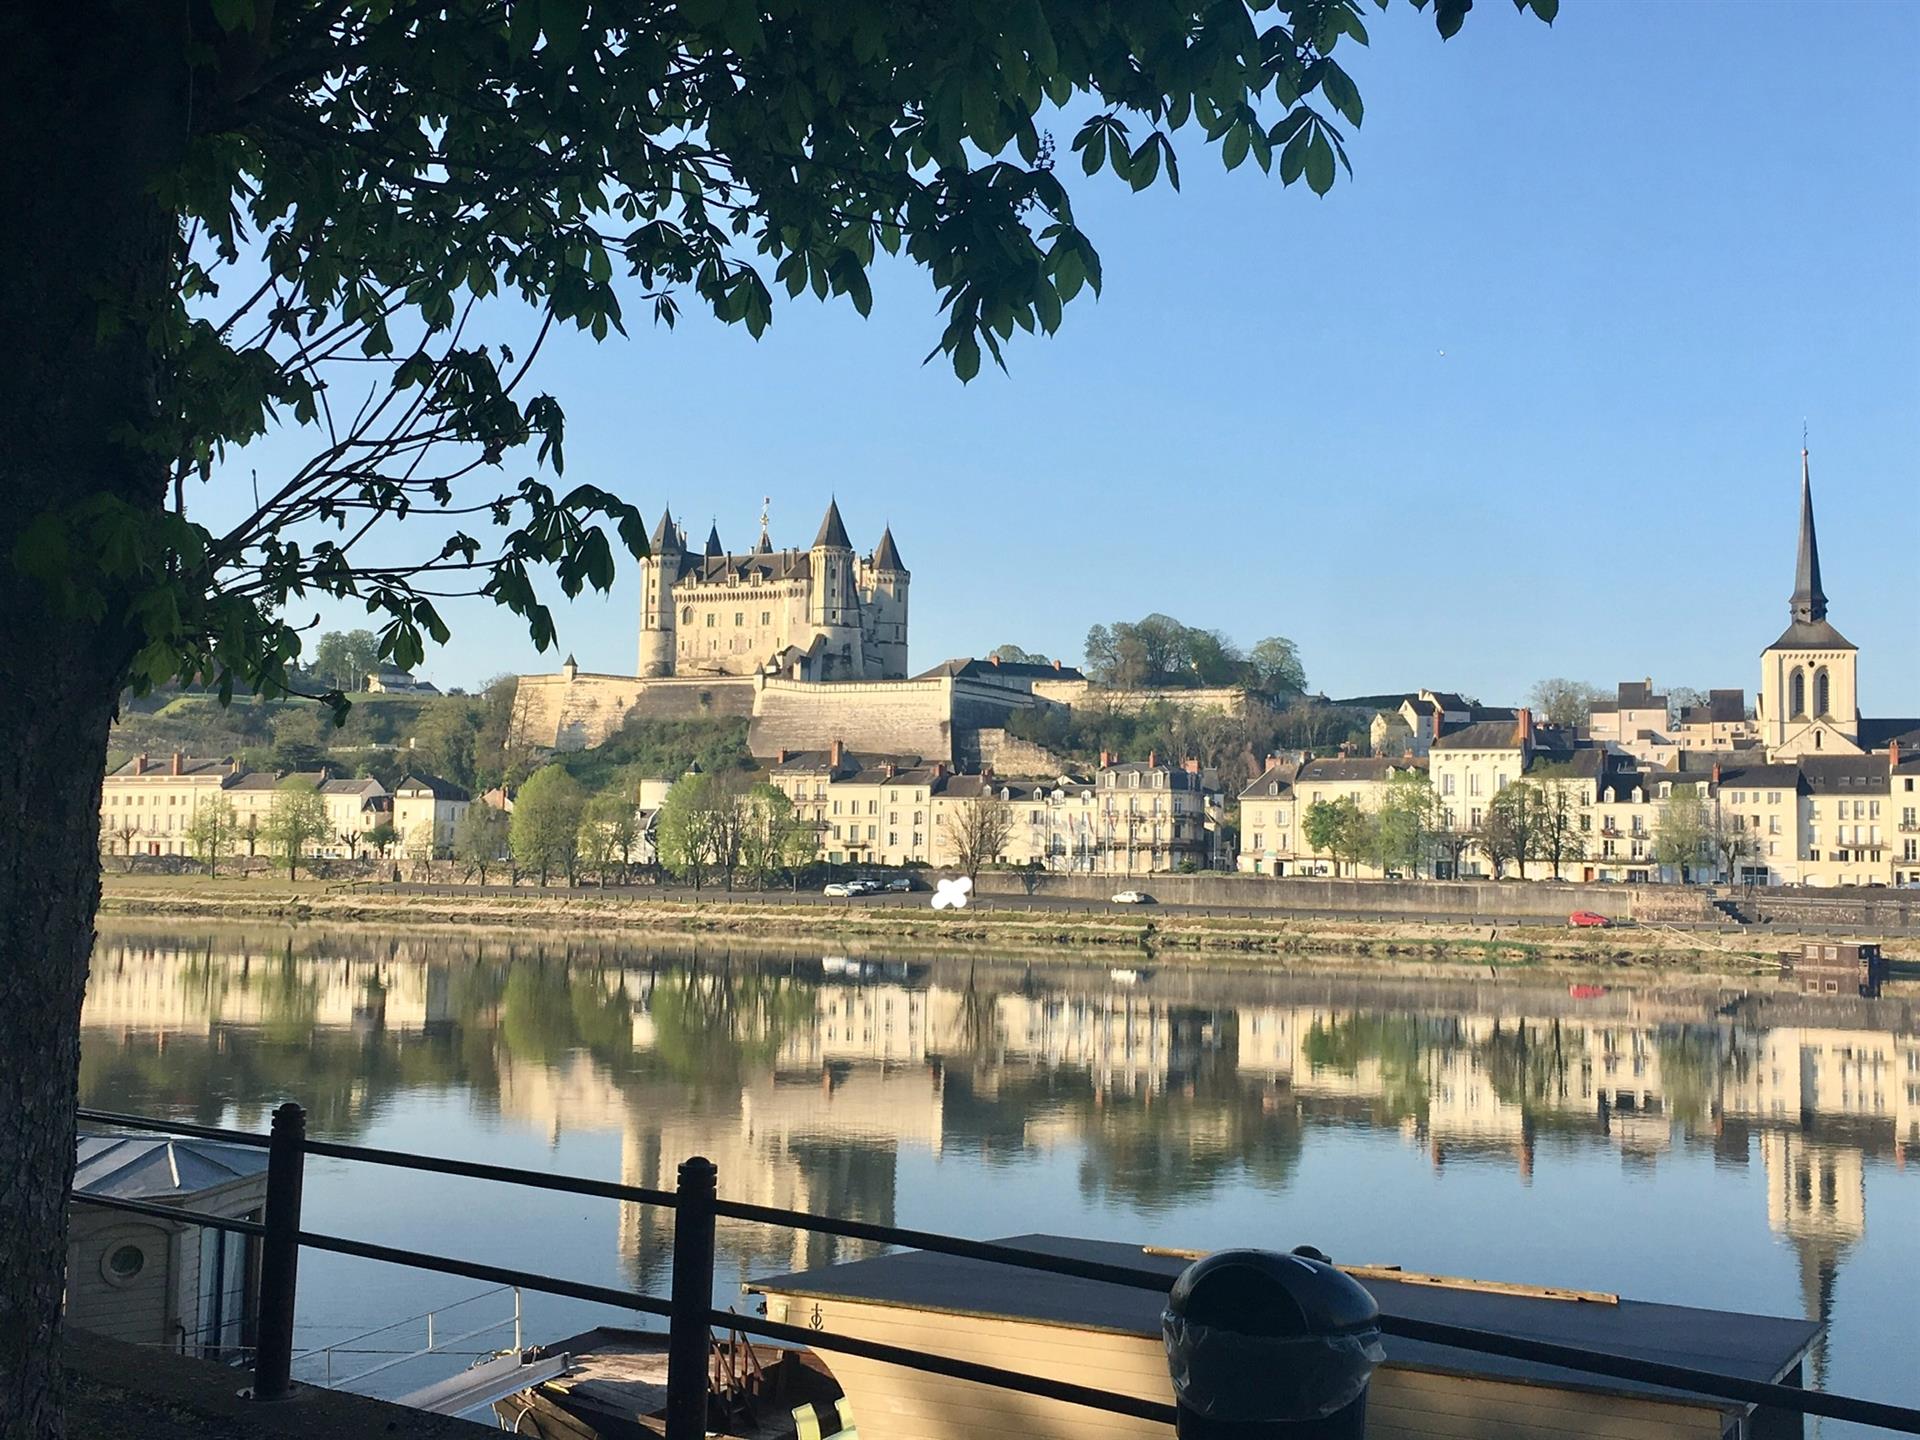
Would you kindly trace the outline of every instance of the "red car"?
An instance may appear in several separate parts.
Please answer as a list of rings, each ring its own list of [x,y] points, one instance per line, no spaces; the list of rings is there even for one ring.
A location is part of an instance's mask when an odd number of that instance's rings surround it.
[[[1607,917],[1593,911],[1581,910],[1570,913],[1568,919],[1569,926],[1576,928],[1609,928],[1613,922]]]

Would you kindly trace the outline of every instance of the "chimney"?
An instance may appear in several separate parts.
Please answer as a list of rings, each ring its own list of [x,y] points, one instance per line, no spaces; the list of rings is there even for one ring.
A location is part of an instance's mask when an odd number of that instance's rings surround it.
[[[1113,762],[1112,753],[1103,749],[1099,755],[1099,764],[1102,769],[1110,767]]]
[[[996,654],[989,657],[992,663],[997,669],[1001,664],[1001,657]]]
[[[841,768],[844,758],[844,749],[843,740],[835,739],[831,745],[829,756],[830,766],[835,771]]]
[[[1889,772],[1896,771],[1900,764],[1900,745],[1897,739],[1890,742],[1889,749]]]
[[[891,760],[883,764],[883,773],[887,779],[891,779],[895,777],[897,773],[897,766]]]
[[[1188,758],[1183,761],[1183,768],[1186,773],[1194,775],[1199,775],[1201,768],[1200,761],[1196,758]]]
[[[1533,738],[1533,725],[1530,707],[1523,707],[1518,710],[1518,738],[1523,747],[1530,746]]]
[[[1716,761],[1712,766],[1711,775],[1712,784],[1717,788],[1721,781],[1721,767],[1720,763]]]
[[[1052,665],[1055,671],[1061,671],[1063,668],[1062,662],[1057,658],[1052,661]]]
[[[948,766],[946,761],[936,761],[933,766],[933,776],[936,781],[944,779],[948,772]]]
[[[789,749],[782,748],[777,751],[777,758],[776,763],[779,765],[784,765],[789,762],[790,754]]]
[[[134,756],[133,767],[133,774],[138,775],[144,774],[149,757],[145,752]]]
[[[241,763],[239,759],[230,757],[228,762],[228,766],[230,775],[237,776],[242,773]]]
[[[181,775],[183,770],[183,753],[175,750],[170,757],[170,774],[177,777]]]
[[[1157,768],[1157,750],[1150,750],[1147,760],[1147,765],[1149,769]]]
[[[980,774],[984,785],[990,785],[996,776],[991,764],[981,766]]]

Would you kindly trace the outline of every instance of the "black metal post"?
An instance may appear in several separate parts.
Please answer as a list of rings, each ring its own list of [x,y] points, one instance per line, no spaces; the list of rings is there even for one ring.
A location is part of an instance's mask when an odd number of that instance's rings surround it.
[[[674,1231],[665,1440],[703,1440],[707,1433],[708,1376],[711,1336],[707,1316],[712,1307],[715,1236],[716,1167],[702,1156],[683,1160],[678,1169]]]
[[[259,1315],[253,1386],[250,1395],[255,1401],[281,1401],[290,1396],[304,1155],[305,1115],[301,1106],[288,1101],[273,1113],[268,1154],[267,1186],[260,1270]]]

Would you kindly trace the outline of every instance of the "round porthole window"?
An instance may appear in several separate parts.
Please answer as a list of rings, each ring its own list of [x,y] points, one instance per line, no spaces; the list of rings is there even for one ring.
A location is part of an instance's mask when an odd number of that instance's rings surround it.
[[[121,1243],[108,1251],[103,1262],[103,1272],[109,1281],[122,1285],[130,1283],[142,1273],[147,1262],[145,1252],[139,1245],[132,1243]]]

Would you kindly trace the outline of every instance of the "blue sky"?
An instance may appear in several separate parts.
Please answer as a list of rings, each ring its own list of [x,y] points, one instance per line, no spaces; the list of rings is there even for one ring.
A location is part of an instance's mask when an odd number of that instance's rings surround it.
[[[1357,173],[1323,200],[1246,166],[1228,175],[1195,132],[1178,137],[1184,191],[1137,194],[1062,166],[1106,267],[1103,298],[1082,297],[1052,340],[1017,338],[1008,365],[963,388],[944,366],[919,364],[939,333],[932,288],[904,265],[877,275],[873,318],[808,299],[781,307],[762,341],[689,312],[672,333],[638,323],[629,342],[562,341],[539,376],[569,412],[568,478],[604,484],[656,515],[667,501],[699,539],[715,517],[730,547],[752,542],[761,495],[772,495],[775,543],[806,545],[835,493],[857,546],[869,548],[889,521],[911,571],[914,667],[1009,641],[1076,661],[1089,624],[1160,610],[1250,643],[1276,633],[1299,643],[1311,684],[1335,695],[1431,685],[1512,702],[1542,675],[1755,687],[1758,651],[1787,623],[1802,421],[1808,423],[1830,617],[1862,649],[1862,705],[1871,714],[1920,714],[1912,567],[1920,549],[1920,5],[1568,1],[1552,29],[1488,0],[1450,43],[1405,5],[1369,19],[1373,46],[1341,57],[1364,93],[1368,119],[1348,146]],[[556,665],[478,604],[453,610],[455,639],[423,668],[444,686]],[[637,588],[630,566],[613,593],[561,613],[561,646],[590,670],[631,670]]]

